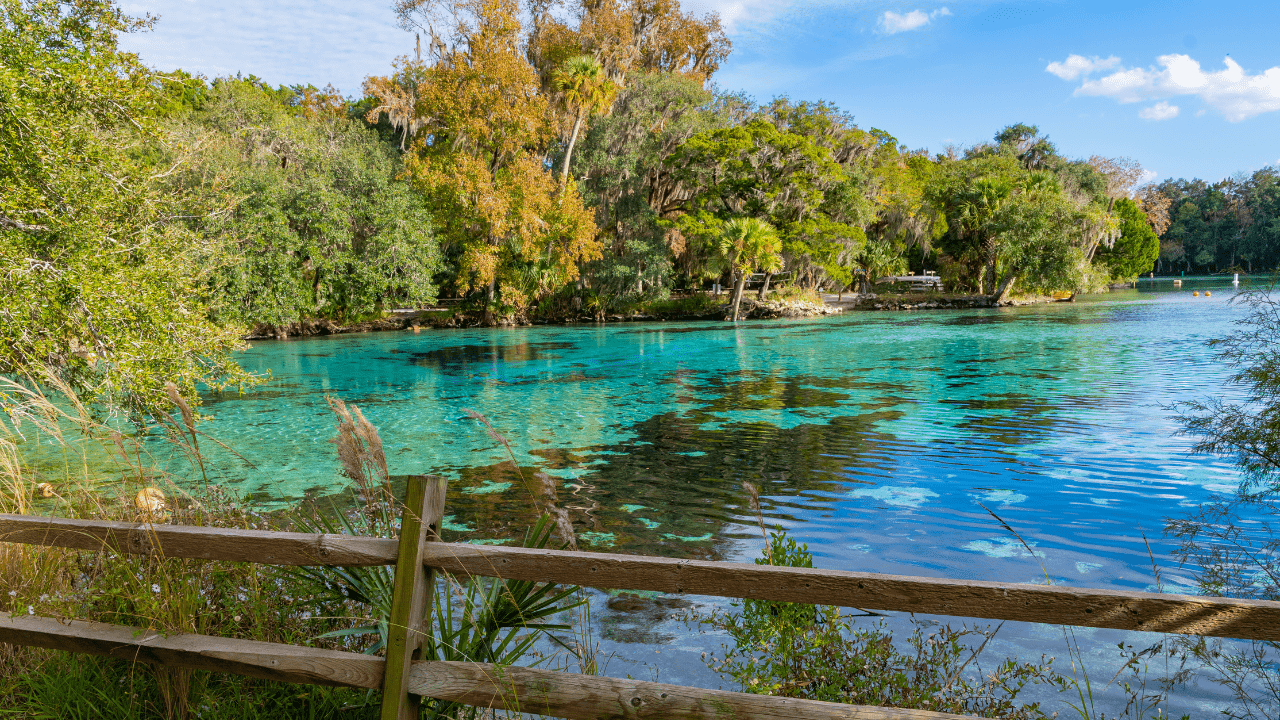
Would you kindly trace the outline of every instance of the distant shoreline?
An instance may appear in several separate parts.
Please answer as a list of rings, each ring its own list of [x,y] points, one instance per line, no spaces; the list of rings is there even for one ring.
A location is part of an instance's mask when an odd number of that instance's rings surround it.
[[[578,325],[631,322],[724,321],[730,309],[728,300],[704,310],[689,312],[634,312],[630,314],[614,314],[550,317],[505,317],[486,327],[481,313],[445,308],[435,308],[394,312],[384,317],[345,325],[326,318],[305,319],[282,326],[264,324],[257,325],[242,339],[249,340],[265,340],[376,332],[469,328],[498,327],[525,327],[547,325]],[[743,298],[743,319],[748,320],[817,317],[840,314],[847,311],[895,311],[975,309],[1050,303],[1053,299],[1042,296],[1017,297],[998,304],[988,295],[957,295],[923,292],[898,295],[892,294],[862,296],[850,294],[821,293],[823,305],[805,301],[757,300],[751,296]]]

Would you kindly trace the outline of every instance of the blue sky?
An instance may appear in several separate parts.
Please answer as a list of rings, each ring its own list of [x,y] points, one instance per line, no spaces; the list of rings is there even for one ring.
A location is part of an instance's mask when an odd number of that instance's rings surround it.
[[[1016,121],[1036,124],[1070,157],[1127,156],[1139,161],[1154,177],[1198,177],[1213,180],[1280,162],[1280,3],[1246,2],[857,2],[850,0],[683,0],[688,10],[720,12],[734,44],[734,53],[714,79],[725,90],[743,90],[763,101],[782,93],[796,99],[827,99],[854,114],[860,126],[884,128],[910,147],[941,151],[946,144],[966,145],[989,139],[999,128]],[[160,69],[178,67],[212,76],[251,72],[273,83],[333,84],[347,94],[356,94],[365,75],[387,73],[393,58],[411,51],[414,38],[396,27],[389,0],[250,2],[243,0],[127,0],[121,4],[130,13],[150,12],[162,16],[154,32],[127,37],[123,44]]]

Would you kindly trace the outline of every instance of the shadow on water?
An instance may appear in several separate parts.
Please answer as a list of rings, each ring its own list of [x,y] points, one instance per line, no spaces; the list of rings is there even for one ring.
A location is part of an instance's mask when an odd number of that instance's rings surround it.
[[[796,521],[788,507],[797,495],[837,496],[850,484],[849,467],[872,473],[883,467],[881,445],[895,439],[876,425],[897,419],[899,412],[879,412],[834,418],[827,424],[804,424],[785,429],[763,422],[716,423],[716,418],[703,412],[665,413],[624,428],[629,439],[617,444],[569,450],[555,449],[536,453],[546,462],[517,471],[509,462],[463,469],[450,487],[448,504],[451,514],[445,527],[455,541],[505,544],[517,539],[537,513],[521,483],[541,470],[558,477],[560,506],[568,509],[582,547],[680,558],[725,559],[742,533],[727,526],[754,523],[741,486],[744,480],[761,487],[763,509],[769,521]]]
[[[577,344],[569,342],[541,342],[543,343],[492,344],[488,345],[474,344],[447,346],[426,351],[409,353],[409,359],[412,364],[447,374],[466,375],[472,366],[490,366],[539,360],[562,359],[556,351],[574,349]]]

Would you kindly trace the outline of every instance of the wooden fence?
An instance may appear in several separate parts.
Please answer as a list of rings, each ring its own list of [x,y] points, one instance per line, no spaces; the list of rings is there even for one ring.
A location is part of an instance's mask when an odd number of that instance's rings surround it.
[[[445,480],[419,475],[410,479],[399,540],[328,534],[309,534],[0,515],[0,541],[90,550],[280,565],[397,566],[385,659],[362,654],[191,634],[164,634],[137,628],[0,613],[0,641],[291,682],[383,690],[382,719],[417,718],[421,697],[572,719],[621,718],[679,718],[919,720],[963,717],[939,712],[836,704],[488,664],[416,660],[415,653],[431,625],[429,596],[435,569],[454,574],[570,584],[606,589],[641,590],[829,605],[989,619],[1280,641],[1280,602],[999,583],[595,553],[443,543],[437,536],[445,505]]]

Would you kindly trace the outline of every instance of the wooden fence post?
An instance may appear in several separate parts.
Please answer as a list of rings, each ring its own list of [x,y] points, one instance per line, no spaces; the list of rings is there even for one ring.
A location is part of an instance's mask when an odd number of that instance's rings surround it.
[[[388,626],[380,720],[415,720],[419,717],[420,697],[408,693],[408,676],[426,633],[431,632],[430,610],[433,587],[433,572],[424,566],[422,548],[425,542],[438,541],[445,504],[447,480],[436,476],[409,476],[405,504],[401,519],[393,596]]]

